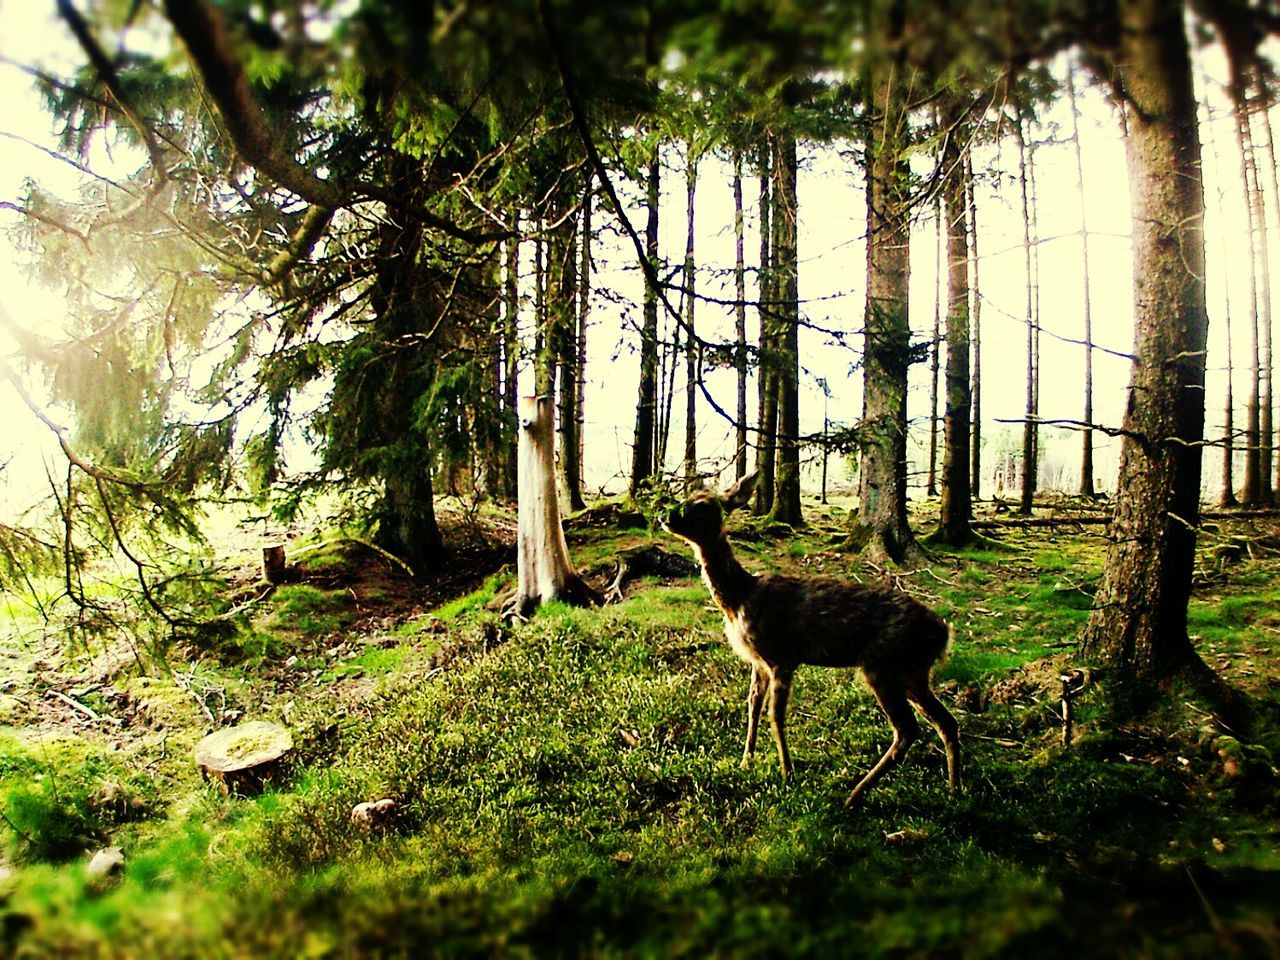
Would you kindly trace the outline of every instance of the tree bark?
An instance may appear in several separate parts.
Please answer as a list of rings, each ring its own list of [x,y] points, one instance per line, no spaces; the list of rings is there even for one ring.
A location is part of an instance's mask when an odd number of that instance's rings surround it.
[[[777,463],[774,500],[770,515],[777,522],[798,526],[803,523],[800,491],[798,386],[799,380],[798,333],[799,321],[797,235],[797,146],[794,134],[785,133],[774,139],[773,263],[775,278],[778,430],[777,437]]]
[[[519,477],[517,565],[517,592],[506,606],[507,614],[526,618],[540,605],[555,600],[581,605],[599,604],[600,596],[581,579],[571,563],[561,521],[554,466],[555,429],[553,404],[549,397],[527,396],[520,400]]]
[[[684,450],[684,475],[686,488],[690,489],[698,482],[696,398],[699,375],[699,345],[694,335],[696,307],[695,217],[698,159],[694,154],[694,146],[688,143],[686,159],[686,197],[687,205],[684,271],[685,305],[683,313],[686,324],[686,396]]]
[[[1083,641],[1086,654],[1108,665],[1119,679],[1164,675],[1196,660],[1187,629],[1198,521],[1204,412],[1205,352],[1208,322],[1204,278],[1203,220],[1204,204],[1199,133],[1182,4],[1157,0],[1124,0],[1119,4],[1122,20],[1115,65],[1121,86],[1129,99],[1127,151],[1131,194],[1136,331],[1133,369],[1123,430],[1120,473],[1105,567]]]
[[[1079,494],[1090,499],[1096,496],[1094,477],[1093,390],[1093,331],[1091,301],[1089,252],[1089,236],[1082,148],[1080,134],[1080,113],[1073,76],[1072,64],[1068,63],[1066,83],[1072,122],[1071,135],[1076,169],[1080,208],[1080,227],[1082,262],[1082,281],[1084,340],[1084,400],[1082,441],[1081,472]]]
[[[515,236],[505,241],[504,314],[503,336],[504,342],[504,378],[503,382],[504,416],[502,435],[505,444],[503,496],[515,497],[517,486],[517,429],[517,397],[517,369],[519,357],[519,241]],[[519,211],[512,216],[514,230],[519,230]]]
[[[866,144],[867,195],[867,298],[865,316],[864,413],[859,515],[851,543],[863,542],[874,557],[900,563],[916,560],[923,554],[909,526],[906,501],[907,379],[909,360],[909,306],[910,172],[905,156],[910,128],[901,63],[876,67],[870,86],[874,108],[884,119],[869,125]]]
[[[1257,172],[1249,130],[1247,92],[1243,65],[1233,61],[1231,68],[1232,78],[1229,85],[1240,155],[1241,182],[1245,195],[1249,265],[1251,356],[1250,387],[1246,403],[1245,452],[1244,476],[1240,499],[1245,506],[1259,506],[1264,500],[1262,484],[1261,381],[1260,303],[1257,240],[1259,213],[1255,188]]]
[[[747,383],[748,377],[746,327],[745,246],[742,174],[743,159],[741,150],[735,147],[733,154],[733,179],[735,250],[735,337],[736,341],[735,364],[737,376],[736,441],[735,476],[740,479],[747,473]]]
[[[972,428],[970,486],[972,500],[980,500],[981,484],[981,436],[982,426],[981,403],[981,315],[982,299],[980,281],[980,263],[978,221],[971,154],[966,150],[964,160],[965,190],[969,224],[970,256],[972,267],[972,278],[971,285],[973,296],[972,325]]]
[[[587,351],[591,293],[591,276],[593,267],[592,250],[592,215],[594,184],[593,176],[589,171],[583,197],[581,237],[581,260],[579,274],[578,312],[577,323],[577,363],[576,390],[577,442],[576,457],[578,476],[582,478],[585,447],[584,441]]]
[[[756,469],[759,478],[756,487],[753,511],[756,515],[767,515],[773,507],[777,424],[776,383],[775,375],[776,359],[771,338],[774,304],[772,222],[773,218],[771,176],[772,161],[770,138],[766,133],[760,151],[759,188],[760,257],[759,268],[759,289],[758,406],[759,416]]]
[[[1273,308],[1266,191],[1256,172],[1257,164],[1255,159],[1255,176],[1254,189],[1256,197],[1260,285],[1261,315],[1260,319],[1262,336],[1260,372],[1260,494],[1265,504],[1273,503],[1273,487],[1272,455],[1275,449],[1273,415]],[[1263,168],[1267,170],[1272,189],[1272,200],[1277,198],[1277,179],[1273,138],[1269,116],[1269,108],[1266,82],[1260,69],[1255,63],[1254,70],[1257,93],[1258,113],[1263,118],[1265,151]]]
[[[952,145],[943,156],[945,171],[943,185],[945,200],[948,265],[946,399],[944,430],[945,442],[938,540],[960,547],[974,539],[971,524],[972,507],[969,482],[970,341],[969,310],[968,240],[965,179],[960,149]],[[957,135],[949,140],[950,145],[967,138]]]
[[[1020,114],[1015,127],[1019,152],[1019,175],[1023,229],[1023,242],[1026,276],[1025,286],[1026,330],[1026,385],[1023,430],[1021,482],[1019,512],[1028,516],[1032,511],[1037,482],[1038,436],[1036,406],[1037,408],[1036,328],[1032,231],[1031,224],[1030,167],[1024,127],[1024,119]]]
[[[657,296],[650,283],[645,286],[640,361],[640,381],[633,444],[633,458],[629,491],[634,499],[654,473],[654,445],[657,409],[657,328],[658,306]],[[654,268],[658,270],[658,251],[660,180],[660,160],[657,140],[651,148],[647,189],[648,217],[646,229],[646,255]]]
[[[558,384],[556,398],[558,408],[559,466],[560,481],[565,503],[570,511],[582,510],[585,506],[582,496],[578,452],[579,448],[578,435],[579,417],[577,406],[579,390],[578,335],[578,288],[576,236],[577,220],[570,216],[555,238],[554,251],[554,304],[550,305],[551,340],[554,345]]]
[[[928,467],[926,496],[930,498],[938,497],[937,473],[939,380],[942,327],[942,292],[945,280],[948,239],[948,226],[944,219],[942,191],[935,196],[934,215],[937,233],[936,252],[936,272],[934,290],[934,312],[930,351],[929,434]]]

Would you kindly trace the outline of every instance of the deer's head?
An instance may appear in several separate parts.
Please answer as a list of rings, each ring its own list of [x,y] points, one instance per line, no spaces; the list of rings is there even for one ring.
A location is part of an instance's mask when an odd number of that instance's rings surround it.
[[[744,477],[723,493],[701,490],[695,492],[684,502],[670,509],[662,519],[662,525],[668,531],[697,546],[708,546],[720,538],[724,531],[725,518],[731,511],[747,504],[752,496],[757,477],[757,473],[753,472]]]

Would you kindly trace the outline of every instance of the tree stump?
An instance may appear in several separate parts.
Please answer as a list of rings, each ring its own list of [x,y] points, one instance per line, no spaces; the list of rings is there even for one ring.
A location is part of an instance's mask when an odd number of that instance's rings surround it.
[[[540,605],[555,599],[585,606],[599,604],[602,598],[576,572],[570,560],[562,526],[554,467],[554,411],[550,398],[543,396],[521,397],[519,411],[517,592],[503,607],[506,618],[525,618]]]
[[[257,792],[279,772],[281,760],[294,749],[290,732],[280,725],[264,721],[252,721],[240,725],[219,730],[205,737],[195,748],[195,761],[204,778],[217,782],[224,794],[250,795]]]
[[[273,585],[277,585],[285,581],[287,573],[285,543],[272,543],[263,546],[263,560],[262,567],[264,580]]]

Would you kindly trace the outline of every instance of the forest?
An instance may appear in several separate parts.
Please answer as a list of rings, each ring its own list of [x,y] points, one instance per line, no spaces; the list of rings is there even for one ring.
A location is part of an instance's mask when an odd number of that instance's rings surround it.
[[[1271,125],[1280,95],[1280,7],[1269,0],[720,0],[128,0],[0,6],[0,621],[0,957],[549,956],[1280,957],[1280,450],[1273,392],[1273,267],[1280,266],[1280,166]]]

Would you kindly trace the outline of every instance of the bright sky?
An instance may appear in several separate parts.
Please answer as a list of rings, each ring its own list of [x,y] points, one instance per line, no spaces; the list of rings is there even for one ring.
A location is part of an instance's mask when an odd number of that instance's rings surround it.
[[[1041,416],[1077,420],[1082,414],[1083,348],[1054,339],[1082,337],[1079,201],[1072,148],[1065,141],[1038,150],[1042,356]],[[803,150],[800,180],[800,290],[806,317],[820,326],[855,331],[861,327],[865,285],[865,214],[858,174],[837,150]],[[983,307],[983,394],[988,467],[993,467],[1003,428],[992,420],[1021,416],[1025,387],[1025,280],[1016,179],[984,181],[978,189]],[[594,302],[588,368],[586,476],[589,487],[614,486],[628,472],[638,372],[630,323],[639,323],[641,284],[629,246],[609,233],[596,245],[597,284],[624,294],[631,307],[600,299]],[[1094,89],[1081,89],[1095,342],[1124,353],[1132,344],[1128,198],[1123,144],[1115,114]],[[1225,364],[1222,307],[1225,285],[1230,288],[1236,327],[1237,396],[1243,398],[1247,265],[1240,225],[1244,222],[1230,119],[1205,126],[1202,136],[1218,140],[1225,176],[1206,168],[1211,329],[1208,430],[1220,429]],[[72,172],[27,142],[52,146],[52,122],[41,107],[26,73],[0,62],[0,200],[21,201],[28,176],[67,196],[78,182]],[[50,433],[29,414],[10,386],[0,383],[0,462],[12,461],[0,475],[0,517],[11,516],[45,489],[43,458],[55,449]],[[819,431],[826,412],[835,423],[855,420],[861,409],[860,376],[849,371],[857,355],[825,344],[824,334],[801,332],[803,431]],[[728,162],[704,158],[697,195],[699,288],[713,296],[732,298],[732,200]],[[0,0],[0,55],[60,71],[78,59],[49,5]],[[59,301],[27,280],[23,254],[11,247],[18,214],[0,210],[0,306],[29,330],[56,329],[62,316]],[[927,216],[917,227],[912,246],[912,325],[918,336],[926,336],[934,317],[936,232]],[[663,254],[675,262],[683,258],[685,197],[681,150],[670,150],[663,182]],[[1119,423],[1129,372],[1127,360],[1095,352],[1095,416],[1103,423]],[[1042,477],[1070,488],[1078,471],[1078,438],[1048,441]],[[699,452],[704,457],[727,459],[732,453],[731,427],[700,401]],[[709,337],[729,338],[733,328],[732,309],[699,303],[696,324]],[[909,410],[922,442],[928,399],[928,366],[913,367]],[[978,149],[974,169],[1017,171],[1016,146]],[[744,184],[747,207],[747,261],[753,263],[758,249],[755,180]],[[1105,489],[1114,483],[1116,443],[1098,435],[1098,480]],[[710,372],[707,385],[727,411],[736,403],[733,372]],[[1039,136],[1065,138],[1071,128],[1065,100],[1048,115]],[[674,467],[683,443],[683,393],[674,403],[670,465]],[[1210,450],[1205,463],[1206,489],[1216,490],[1218,462]],[[1207,55],[1204,66],[1220,83],[1225,69],[1220,56]],[[0,357],[13,364],[14,344],[0,331]],[[1216,217],[1218,183],[1225,184],[1226,220]],[[1215,113],[1224,113],[1224,97],[1216,87],[1209,92]],[[833,394],[825,404],[816,379],[827,381]],[[633,207],[632,221],[643,230],[644,214]],[[755,383],[750,384],[749,409],[754,418]],[[754,336],[757,318],[749,311],[748,330]],[[832,477],[843,477],[841,465],[833,464]]]

